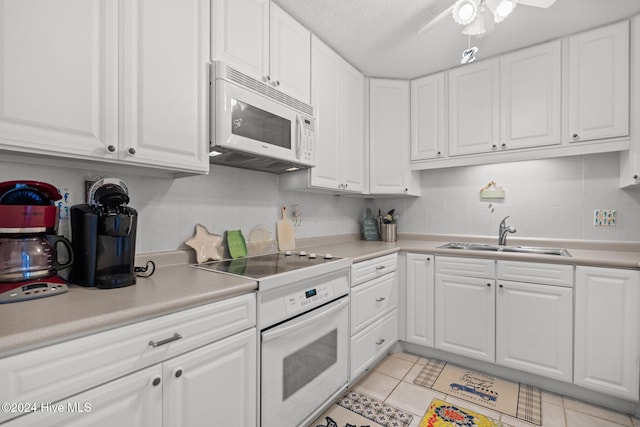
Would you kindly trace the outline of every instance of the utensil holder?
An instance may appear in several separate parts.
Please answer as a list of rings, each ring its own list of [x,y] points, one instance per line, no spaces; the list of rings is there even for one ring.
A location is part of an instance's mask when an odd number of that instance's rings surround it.
[[[389,242],[393,242],[397,241],[397,225],[395,224],[382,224],[381,227],[381,240],[384,241]]]

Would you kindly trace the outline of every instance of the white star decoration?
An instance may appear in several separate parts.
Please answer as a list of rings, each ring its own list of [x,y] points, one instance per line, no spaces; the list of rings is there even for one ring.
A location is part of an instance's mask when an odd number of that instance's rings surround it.
[[[221,256],[219,251],[222,240],[222,236],[209,233],[206,227],[197,223],[194,237],[186,241],[184,243],[195,250],[198,263],[204,262],[210,259],[213,260],[220,260]]]

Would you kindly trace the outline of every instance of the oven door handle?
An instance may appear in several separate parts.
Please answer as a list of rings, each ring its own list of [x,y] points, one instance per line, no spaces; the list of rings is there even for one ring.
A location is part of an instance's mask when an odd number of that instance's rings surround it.
[[[322,320],[328,315],[337,311],[349,303],[348,298],[343,298],[339,303],[327,309],[320,309],[321,312],[311,317],[305,318],[301,318],[301,320],[296,320],[287,322],[286,326],[281,326],[262,333],[262,341],[265,342],[278,338],[294,330],[297,330]]]

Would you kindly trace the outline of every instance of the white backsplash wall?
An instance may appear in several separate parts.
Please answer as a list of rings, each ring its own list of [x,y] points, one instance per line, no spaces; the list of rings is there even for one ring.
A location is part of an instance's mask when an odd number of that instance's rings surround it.
[[[398,232],[476,235],[497,236],[499,221],[506,216],[510,216],[507,223],[517,228],[517,233],[507,237],[524,237],[625,241],[640,241],[640,190],[619,190],[619,153],[606,153],[581,156],[522,162],[421,171],[421,197],[409,199],[390,199],[376,200],[375,205],[386,211],[394,207],[400,216]],[[608,228],[593,226],[593,216],[596,209],[617,209],[617,226]],[[493,180],[507,191],[505,200],[480,200],[479,190]]]
[[[99,170],[99,166],[79,161],[77,169],[0,161],[0,182],[12,180],[32,180],[48,182],[60,188],[69,189],[71,205],[84,202],[84,179],[97,176],[121,178],[127,185],[130,192],[130,206],[138,211],[137,253],[178,249],[194,234],[194,228],[197,223],[204,225],[212,233],[221,235],[227,230],[241,229],[246,239],[253,225],[265,224],[276,239],[276,222],[280,217],[280,206],[283,202],[290,211],[295,203],[300,206],[302,214],[301,225],[295,227],[296,237],[313,237],[331,234],[346,234],[359,232],[359,214],[365,207],[362,199],[326,195],[278,191],[277,175],[212,165],[210,174],[174,179],[110,173]],[[69,224],[61,220],[59,232],[69,237]]]

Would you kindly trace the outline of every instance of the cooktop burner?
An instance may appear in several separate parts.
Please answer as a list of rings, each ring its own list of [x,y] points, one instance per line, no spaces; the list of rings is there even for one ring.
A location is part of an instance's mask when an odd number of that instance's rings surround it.
[[[243,276],[255,279],[260,279],[265,277],[294,271],[303,268],[330,263],[342,259],[333,257],[329,254],[308,254],[303,251],[293,253],[285,252],[248,257],[222,261],[216,261],[195,265],[198,268],[227,273]]]

